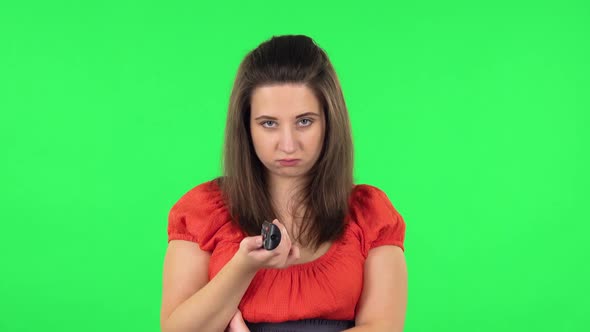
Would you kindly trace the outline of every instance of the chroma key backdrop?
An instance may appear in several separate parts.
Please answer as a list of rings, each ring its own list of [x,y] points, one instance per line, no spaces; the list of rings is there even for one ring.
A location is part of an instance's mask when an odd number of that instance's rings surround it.
[[[1,142],[0,331],[159,332],[163,261],[167,243],[167,217],[172,204],[194,186],[220,175],[223,137],[230,92],[240,62],[247,52],[274,35],[304,34],[313,38],[328,54],[338,74],[351,121],[354,142],[355,182],[381,187],[406,222],[405,253],[408,271],[408,301],[404,332],[584,331],[590,327],[589,217],[590,6],[587,1],[290,1],[56,1],[3,1],[0,5],[0,136]]]

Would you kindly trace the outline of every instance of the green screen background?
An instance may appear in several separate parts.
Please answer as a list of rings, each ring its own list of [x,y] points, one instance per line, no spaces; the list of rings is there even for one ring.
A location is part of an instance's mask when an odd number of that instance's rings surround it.
[[[32,1],[0,4],[0,60],[1,216],[0,331],[159,331],[162,262],[167,244],[167,214],[173,203],[195,185],[219,175],[223,133],[230,90],[239,62],[247,52],[275,34],[309,34],[328,53],[339,76],[351,117],[355,148],[355,182],[372,184],[384,190],[407,223],[406,250],[409,278],[409,298],[405,331],[582,331],[589,326],[588,147],[590,5],[584,1],[425,1],[412,3],[311,1],[254,3],[248,2],[223,3],[130,1]]]

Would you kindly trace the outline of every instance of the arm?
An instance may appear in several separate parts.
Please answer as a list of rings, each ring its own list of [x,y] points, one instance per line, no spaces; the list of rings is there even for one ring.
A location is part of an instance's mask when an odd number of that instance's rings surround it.
[[[283,236],[278,247],[272,250],[261,249],[262,241],[262,236],[245,237],[240,243],[240,247],[234,256],[219,272],[212,280],[208,281],[208,270],[210,254],[200,249],[198,245],[189,241],[170,240],[164,263],[163,294],[161,316],[161,329],[165,332],[223,331],[237,312],[237,308],[257,271],[262,268],[285,268],[297,262],[300,257],[300,251],[296,245],[292,245],[286,229],[276,218],[273,222],[280,227]],[[244,327],[241,323],[234,327]]]
[[[178,332],[185,331],[223,331],[234,315],[241,299],[257,271],[248,266],[241,260],[239,255],[235,255],[219,272],[212,280],[208,282],[208,269],[210,256],[208,252],[201,250],[197,244],[187,241],[172,240],[169,244],[164,261],[163,292],[161,314],[161,330],[165,332],[170,331]]]
[[[407,301],[407,271],[404,253],[400,247],[389,245],[385,245],[371,249],[366,260],[364,270],[364,284],[355,321],[355,327],[345,331],[353,332],[402,332],[404,324]]]

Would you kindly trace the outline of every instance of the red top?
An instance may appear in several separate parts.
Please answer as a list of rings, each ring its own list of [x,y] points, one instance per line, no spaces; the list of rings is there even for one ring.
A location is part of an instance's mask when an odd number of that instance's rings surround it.
[[[364,262],[370,249],[382,245],[397,245],[404,251],[405,223],[384,192],[372,185],[360,184],[355,185],[349,199],[349,212],[346,217],[347,226],[342,237],[333,242],[326,253],[313,261],[288,267],[284,269],[262,269],[258,271],[238,306],[247,322],[281,322],[295,320],[317,318],[336,320],[354,320],[356,315],[356,307],[362,291]],[[231,222],[231,217],[218,186],[214,180],[200,184],[187,192],[172,206],[169,214],[168,241],[177,239],[191,241],[199,244],[200,248],[211,253],[209,269],[209,281],[213,278],[238,250],[240,241],[245,237],[242,231]]]

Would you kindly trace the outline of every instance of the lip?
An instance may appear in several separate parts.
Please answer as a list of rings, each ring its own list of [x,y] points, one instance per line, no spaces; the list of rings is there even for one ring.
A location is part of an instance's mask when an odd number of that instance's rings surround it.
[[[297,164],[300,160],[301,159],[282,159],[277,161],[283,166],[293,166]]]

